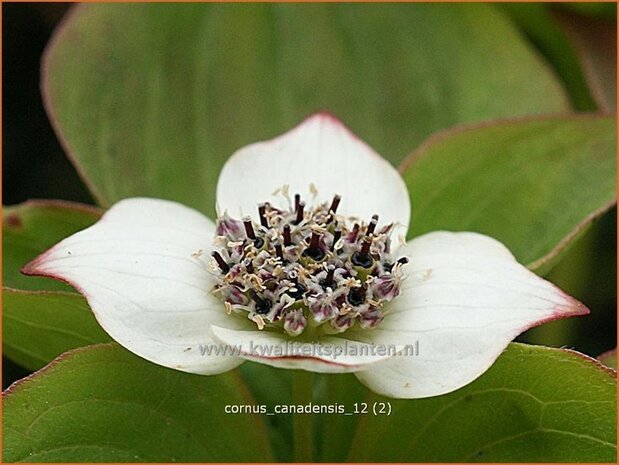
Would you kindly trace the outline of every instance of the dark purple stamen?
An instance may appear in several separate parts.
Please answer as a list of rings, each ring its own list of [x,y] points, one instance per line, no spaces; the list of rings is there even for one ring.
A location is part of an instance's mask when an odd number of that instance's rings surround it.
[[[291,235],[290,225],[285,225],[283,229],[284,245],[286,247],[291,245],[292,244]]]
[[[247,237],[252,240],[255,240],[256,238],[251,219],[249,217],[245,217],[243,220],[244,225]]]
[[[249,274],[253,274],[254,273],[254,269],[252,261],[250,259],[246,259],[244,262],[244,263],[246,270]]]
[[[366,235],[370,235],[373,234],[377,225],[378,219],[378,215],[374,214],[376,215],[373,215],[371,220],[367,228]]]
[[[284,260],[283,251],[281,244],[277,243],[276,243],[274,247],[276,252],[277,257],[281,259],[283,263]]]
[[[307,256],[315,261],[321,261],[325,256],[325,252],[320,248],[319,243],[321,236],[319,233],[313,231],[310,243],[307,249],[303,253],[303,255]]]
[[[363,244],[361,250],[353,254],[351,258],[352,265],[358,266],[364,268],[370,268],[373,264],[373,259],[369,253],[370,247],[372,243],[372,239],[366,236],[363,240]]]
[[[305,203],[306,202],[300,201],[297,206],[296,209],[296,218],[294,222],[295,225],[298,225],[303,220]]]
[[[333,199],[330,208],[329,206],[329,211],[333,213],[336,213],[340,202],[341,200],[341,196],[339,195],[335,195]]]
[[[310,248],[314,248],[313,249],[318,247],[320,238],[321,236],[317,232],[313,232],[312,235],[310,243]]]
[[[268,223],[267,219],[265,215],[266,207],[266,203],[262,203],[264,204],[260,204],[258,210],[261,224],[263,227],[268,228]]]
[[[216,261],[219,267],[223,273],[228,273],[230,269],[229,265],[226,262],[219,253],[219,252],[215,251],[211,254]]]
[[[335,267],[331,264],[328,269],[327,274],[325,278],[321,283],[322,287],[325,288],[332,286],[334,277]]]
[[[351,242],[356,242],[358,235],[360,227],[358,223],[355,223],[353,227],[353,229],[351,233]]]
[[[294,198],[295,200],[294,206],[294,210],[297,211],[299,207],[300,201],[300,196],[299,194],[295,194]]]

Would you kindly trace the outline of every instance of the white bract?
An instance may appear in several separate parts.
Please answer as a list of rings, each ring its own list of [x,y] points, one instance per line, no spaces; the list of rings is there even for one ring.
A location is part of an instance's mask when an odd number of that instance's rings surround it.
[[[209,375],[228,371],[247,359],[278,367],[329,373],[352,372],[372,390],[391,397],[418,398],[444,394],[466,385],[486,371],[514,337],[534,325],[558,318],[589,313],[585,306],[523,267],[503,245],[490,237],[470,232],[432,232],[405,243],[397,238],[407,232],[411,210],[406,186],[395,169],[333,117],[319,113],[281,137],[242,148],[227,161],[217,184],[217,224],[198,212],[174,202],[144,198],[125,199],[112,207],[95,225],[60,242],[24,268],[26,274],[48,276],[70,283],[86,297],[99,323],[117,342],[141,357],[161,365],[188,372]]]

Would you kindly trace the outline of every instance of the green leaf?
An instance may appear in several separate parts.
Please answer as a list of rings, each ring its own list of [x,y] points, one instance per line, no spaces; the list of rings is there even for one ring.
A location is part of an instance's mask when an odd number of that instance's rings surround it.
[[[499,5],[510,17],[531,39],[544,55],[562,79],[569,94],[576,110],[583,111],[590,111],[595,110],[596,106],[587,86],[577,55],[564,32],[554,19],[551,9],[552,5],[545,3],[520,3],[506,2]]]
[[[355,436],[348,461],[417,462],[616,462],[616,381],[614,373],[588,357],[572,351],[512,343],[491,369],[475,382],[453,393],[439,397],[409,401],[394,401],[374,396],[369,403],[391,401],[392,411],[389,416],[364,415]]]
[[[26,461],[31,462],[167,462],[272,461],[264,424],[259,416],[225,414],[224,406],[253,404],[240,378],[233,373],[214,376],[197,376],[163,368],[143,360],[114,344],[107,344],[80,349],[64,355],[32,377],[17,383],[5,392],[3,400],[3,461],[8,462]]]
[[[57,131],[100,204],[105,206],[125,197],[142,195],[173,199],[210,214],[214,213],[216,179],[225,159],[241,146],[281,134],[314,112],[325,109],[333,112],[393,163],[399,162],[409,151],[434,131],[460,123],[507,116],[564,111],[569,107],[564,91],[549,69],[500,10],[489,4],[397,4],[384,5],[334,4],[91,4],[77,7],[56,34],[43,60],[43,84],[46,106]]]
[[[536,270],[549,267],[563,250],[595,219],[612,206],[616,199],[616,139],[614,118],[593,116],[568,116],[513,120],[456,129],[434,136],[418,149],[402,167],[403,176],[408,186],[414,212],[408,236],[415,236],[435,230],[467,230],[480,232],[501,240],[515,255],[518,260]]]
[[[24,276],[20,272],[21,267],[64,238],[93,224],[100,216],[101,212],[96,208],[86,205],[62,201],[49,201],[35,200],[9,207],[4,207],[2,243],[3,255],[3,285],[11,288],[33,290],[51,290],[74,291],[72,287],[60,282],[46,278]]]
[[[100,327],[84,298],[74,293],[22,291],[4,288],[3,293],[2,323],[3,327],[3,355],[31,370],[37,370],[68,350],[102,342],[107,342],[111,339]]]

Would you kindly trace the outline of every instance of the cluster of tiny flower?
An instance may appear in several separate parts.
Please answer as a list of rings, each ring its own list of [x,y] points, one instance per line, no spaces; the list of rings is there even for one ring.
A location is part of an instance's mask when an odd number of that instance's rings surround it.
[[[254,223],[249,216],[240,221],[233,219],[226,213],[218,219],[215,244],[222,248],[212,253],[211,269],[216,272],[217,282],[214,292],[223,300],[228,313],[245,313],[260,328],[282,329],[290,336],[319,333],[328,334],[341,333],[356,324],[363,328],[373,328],[384,318],[383,304],[399,295],[402,276],[401,267],[409,261],[405,258],[394,260],[390,253],[392,224],[377,229],[379,217],[375,214],[368,223],[357,222],[349,229],[345,218],[336,213],[342,197],[336,195],[331,202],[309,209],[299,195],[295,195],[294,202],[290,199],[288,210],[277,209],[268,203],[259,204],[258,211],[260,224]]]

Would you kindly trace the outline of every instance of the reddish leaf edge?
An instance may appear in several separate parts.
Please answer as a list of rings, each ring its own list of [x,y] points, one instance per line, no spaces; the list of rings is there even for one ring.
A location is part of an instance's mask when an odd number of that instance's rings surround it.
[[[508,126],[515,124],[522,124],[530,122],[539,122],[565,120],[569,121],[614,119],[617,116],[613,113],[604,111],[598,111],[596,112],[555,112],[542,114],[490,119],[479,122],[457,124],[451,127],[436,131],[428,137],[402,160],[398,167],[398,171],[402,174],[419,158],[425,155],[431,147],[455,135],[470,132],[474,133],[490,128]]]
[[[60,355],[43,367],[27,376],[14,382],[3,391],[2,396],[4,401],[7,397],[20,391],[31,381],[35,381],[42,376],[52,372],[57,366],[61,365],[64,361],[69,359],[76,355],[86,351],[92,348],[96,348],[100,349],[113,347],[118,344],[111,342],[110,343],[96,344],[86,346],[70,350]]]
[[[584,360],[593,364],[597,368],[611,376],[615,380],[617,376],[617,371],[612,368],[605,365],[595,358],[580,352],[573,349],[563,347],[558,349],[573,356]],[[526,345],[525,343],[520,345]]]
[[[14,210],[30,208],[45,208],[62,210],[62,209],[79,211],[98,218],[103,214],[103,209],[96,206],[74,201],[63,200],[59,199],[30,199],[20,203],[9,205],[3,205],[3,209],[11,211]]]

